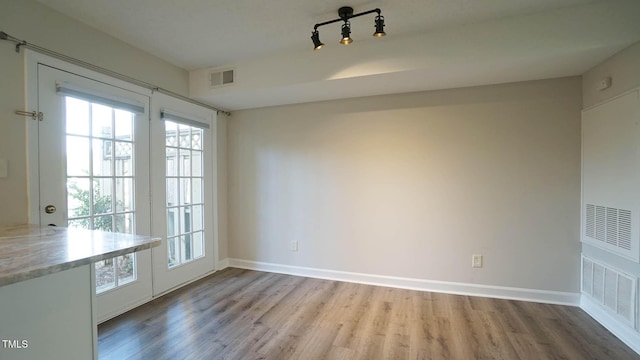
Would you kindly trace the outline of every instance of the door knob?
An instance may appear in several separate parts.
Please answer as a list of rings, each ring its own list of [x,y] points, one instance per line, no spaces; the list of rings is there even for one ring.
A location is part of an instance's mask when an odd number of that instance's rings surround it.
[[[54,205],[47,205],[44,210],[47,214],[51,214],[55,213],[57,209],[56,208]]]

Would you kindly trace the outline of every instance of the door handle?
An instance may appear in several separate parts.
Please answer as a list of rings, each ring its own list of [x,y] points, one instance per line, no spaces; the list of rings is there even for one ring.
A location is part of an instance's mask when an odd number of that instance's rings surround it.
[[[51,214],[55,213],[57,209],[56,208],[54,205],[47,205],[44,210],[47,214]]]

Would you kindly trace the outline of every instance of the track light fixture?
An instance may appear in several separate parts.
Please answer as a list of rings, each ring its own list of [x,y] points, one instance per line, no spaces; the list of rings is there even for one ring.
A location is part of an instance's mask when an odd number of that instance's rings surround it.
[[[351,33],[351,26],[349,19],[373,13],[377,13],[375,20],[375,31],[373,35],[375,37],[381,37],[386,35],[384,28],[385,27],[384,18],[381,14],[381,10],[378,8],[356,14],[354,14],[352,7],[345,6],[340,8],[338,11],[339,18],[316,24],[314,27],[311,38],[314,44],[314,50],[318,50],[325,45],[320,41],[319,36],[318,27],[342,21],[344,22],[341,29],[341,34],[342,36],[340,42],[342,44],[347,45],[353,42],[353,40],[350,35]]]
[[[374,34],[372,35],[375,37],[381,37],[387,35],[384,31],[384,25],[385,27],[384,21],[384,17],[380,15],[377,15],[375,19],[375,26],[376,30]]]
[[[320,41],[319,36],[319,32],[316,30],[314,30],[312,34],[311,38],[314,44],[314,50],[317,50],[323,47],[325,45]]]
[[[353,42],[353,41],[350,36],[351,31],[350,27],[350,23],[351,22],[347,21],[342,25],[342,29],[341,31],[342,35],[342,39],[340,41],[341,44],[347,45]]]

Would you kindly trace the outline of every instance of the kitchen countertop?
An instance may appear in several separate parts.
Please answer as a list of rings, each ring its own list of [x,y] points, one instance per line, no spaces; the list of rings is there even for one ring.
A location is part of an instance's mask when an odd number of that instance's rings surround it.
[[[6,285],[58,272],[102,260],[154,247],[160,244],[161,239],[148,236],[135,235],[58,227],[43,227],[35,225],[0,225],[0,286]]]

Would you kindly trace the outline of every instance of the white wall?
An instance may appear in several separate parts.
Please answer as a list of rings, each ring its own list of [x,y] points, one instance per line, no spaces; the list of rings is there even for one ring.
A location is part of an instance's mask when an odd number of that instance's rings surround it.
[[[236,111],[228,122],[229,190],[229,256],[236,259],[392,276],[570,292],[579,292],[580,111],[582,106],[579,77],[501,85],[375,97]],[[477,270],[471,267],[471,254],[484,254],[486,267]],[[299,252],[289,251],[290,241],[299,241]]]
[[[52,10],[32,0],[0,0],[0,29],[14,36],[30,42],[139,79],[185,95],[188,89],[188,75],[186,71],[163,61],[155,57]],[[9,178],[0,178],[0,192],[2,199],[0,203],[0,223],[6,224],[28,222],[28,207],[26,149],[26,122],[32,120],[14,115],[14,110],[24,110],[25,100],[23,54],[14,53],[14,44],[0,40],[0,158],[9,160]]]
[[[640,87],[640,41],[632,46],[615,55],[592,69],[583,75],[583,90],[584,106],[588,107],[637,87]],[[612,254],[590,245],[582,244],[582,251],[585,255],[613,266],[623,271],[636,276],[640,273],[640,264]],[[604,91],[598,91],[595,86],[604,77],[612,77],[612,87]]]

